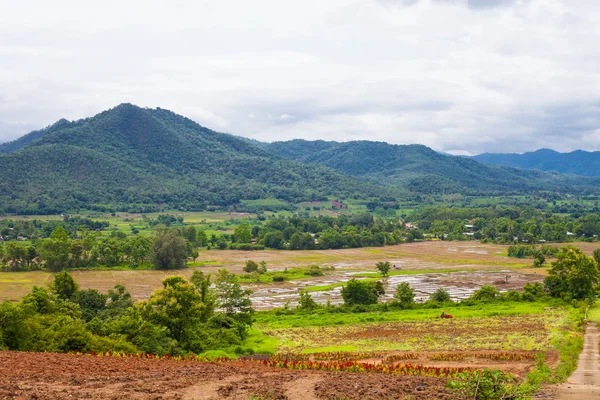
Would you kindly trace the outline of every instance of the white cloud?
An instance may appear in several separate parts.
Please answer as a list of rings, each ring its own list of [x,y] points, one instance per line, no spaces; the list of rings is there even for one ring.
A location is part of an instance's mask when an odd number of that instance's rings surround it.
[[[272,0],[172,1],[161,0],[101,1],[80,2],[63,0],[53,2],[0,0],[0,135],[0,141],[9,140],[62,118],[84,118],[123,102],[171,109],[213,129],[269,141],[296,138],[336,140],[379,140],[394,143],[423,143],[437,150],[471,154],[484,151],[521,152],[547,146],[564,152],[578,148],[600,149],[597,133],[600,126],[599,100],[600,30],[600,2],[589,0],[340,0],[293,2]]]

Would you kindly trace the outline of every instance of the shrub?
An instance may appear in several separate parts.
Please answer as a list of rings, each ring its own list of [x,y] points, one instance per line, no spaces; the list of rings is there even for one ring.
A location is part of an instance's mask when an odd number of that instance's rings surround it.
[[[451,301],[450,295],[449,295],[448,291],[442,288],[438,288],[435,292],[431,294],[428,300],[440,303],[448,302]]]

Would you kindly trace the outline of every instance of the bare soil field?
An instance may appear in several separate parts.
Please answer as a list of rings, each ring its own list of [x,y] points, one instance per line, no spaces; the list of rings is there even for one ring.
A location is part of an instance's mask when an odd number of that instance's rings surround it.
[[[195,399],[296,399],[300,400],[321,399],[414,399],[423,400],[438,399],[453,400],[463,398],[445,387],[447,380],[442,378],[366,373],[338,373],[318,371],[294,371],[265,367],[257,363],[249,365],[242,362],[216,363],[205,363],[190,361],[139,359],[44,353],[0,352],[0,399],[54,399],[59,400],[86,399],[130,399],[143,400],[168,399],[172,400]]]

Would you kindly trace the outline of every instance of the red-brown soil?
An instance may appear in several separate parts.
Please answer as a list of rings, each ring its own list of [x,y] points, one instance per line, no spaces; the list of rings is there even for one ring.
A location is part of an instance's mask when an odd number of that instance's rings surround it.
[[[458,394],[446,389],[446,379],[427,377],[399,376],[378,374],[337,373],[317,371],[296,371],[268,368],[258,364],[249,365],[241,362],[221,363],[205,363],[189,361],[159,360],[44,353],[0,352],[0,399],[137,399],[141,400],[160,399],[247,399],[252,397],[264,399],[403,399],[407,398],[424,400],[437,399],[462,399]]]

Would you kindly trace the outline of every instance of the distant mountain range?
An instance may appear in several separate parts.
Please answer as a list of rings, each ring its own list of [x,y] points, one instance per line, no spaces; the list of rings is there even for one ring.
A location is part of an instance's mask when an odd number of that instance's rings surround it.
[[[578,192],[587,190],[589,186],[597,186],[600,179],[594,178],[569,177],[561,174],[505,166],[487,165],[468,158],[441,154],[423,145],[392,145],[384,142],[356,141],[340,143],[336,142],[293,140],[263,145],[267,150],[286,158],[307,163],[323,165],[363,179],[407,189],[416,193],[444,193],[495,194],[526,193],[532,191]]]
[[[485,153],[472,157],[471,158],[477,161],[488,164],[505,165],[522,168],[533,169],[544,171],[554,171],[567,174],[574,174],[584,176],[600,176],[600,152],[590,152],[579,150],[568,153],[561,153],[548,149],[541,149],[536,151],[519,154]]]
[[[45,129],[32,132],[14,141],[0,145],[0,208],[8,212],[29,213],[50,213],[81,209],[116,209],[136,211],[154,209],[158,207],[197,210],[213,206],[229,206],[248,200],[276,198],[292,204],[303,201],[323,200],[328,198],[378,200],[413,198],[417,195],[433,193],[512,194],[545,191],[576,193],[600,192],[600,178],[579,177],[504,166],[487,165],[468,158],[443,155],[421,145],[401,146],[378,142],[358,141],[347,143],[295,140],[285,142],[263,143],[213,131],[168,110],[142,108],[129,104],[122,104],[90,118],[71,122],[63,119]]]

